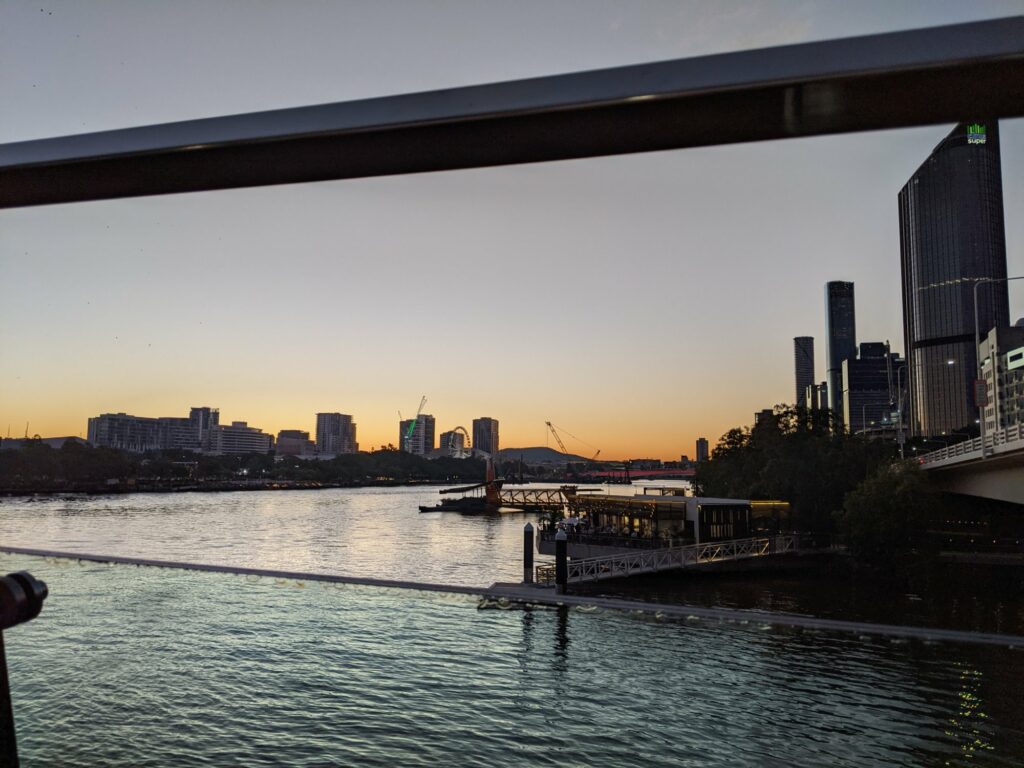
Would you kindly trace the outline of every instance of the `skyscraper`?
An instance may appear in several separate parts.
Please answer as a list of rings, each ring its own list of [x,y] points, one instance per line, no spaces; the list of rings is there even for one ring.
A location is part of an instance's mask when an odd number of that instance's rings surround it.
[[[399,444],[400,450],[423,456],[433,450],[435,446],[435,419],[432,415],[420,414],[415,420],[409,419],[400,421]]]
[[[499,450],[499,422],[495,419],[488,417],[482,417],[472,420],[472,436],[473,448],[487,453],[496,457]]]
[[[974,403],[973,382],[977,377],[977,355],[975,347],[974,287],[980,278],[1005,279],[1007,274],[998,122],[984,121],[959,124],[939,143],[898,194],[905,348],[908,362],[909,396],[909,427],[912,435],[938,435],[974,429],[978,413]],[[977,312],[980,333],[983,337],[992,327],[1009,325],[1007,282],[987,283],[979,285]]]
[[[698,462],[707,461],[709,457],[708,444],[708,439],[701,437],[696,440],[696,461]]]
[[[814,338],[806,337],[794,337],[794,363],[796,394],[796,403],[799,408],[807,406],[806,397],[807,387],[813,385],[814,381]]]
[[[827,283],[825,291],[826,331],[826,379],[828,386],[829,407],[837,420],[841,421],[844,410],[842,400],[842,364],[844,360],[854,359],[856,355],[856,338],[854,292],[853,282],[832,281]]]

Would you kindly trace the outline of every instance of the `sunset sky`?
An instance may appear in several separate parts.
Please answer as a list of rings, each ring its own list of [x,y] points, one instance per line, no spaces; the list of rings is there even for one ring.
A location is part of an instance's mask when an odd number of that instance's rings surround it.
[[[353,413],[363,450],[397,441],[398,410],[409,416],[425,393],[440,432],[485,415],[500,419],[502,447],[545,445],[547,419],[602,450],[602,458],[694,456],[694,440],[750,423],[755,410],[794,399],[792,337],[815,336],[818,381],[824,379],[824,283],[839,279],[856,283],[857,341],[902,341],[897,192],[951,126],[499,168],[0,211],[0,428],[4,436],[84,434],[88,416],[119,411],[148,416],[186,415],[192,405],[220,407],[222,423],[243,419],[268,431],[315,428],[315,411]],[[9,2],[0,12],[0,142],[406,92],[1024,13],[1024,2],[516,2]],[[1024,275],[1024,120],[1001,124],[1009,275]],[[1024,316],[1024,280],[1011,285],[1011,318]],[[568,449],[591,455],[587,445],[566,439]]]

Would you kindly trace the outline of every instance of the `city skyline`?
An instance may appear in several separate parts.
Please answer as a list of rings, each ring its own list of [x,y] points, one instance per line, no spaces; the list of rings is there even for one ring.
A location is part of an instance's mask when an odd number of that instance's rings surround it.
[[[644,455],[676,458],[704,434],[711,442],[767,405],[793,401],[792,338],[825,334],[821,290],[828,280],[851,281],[871,311],[858,318],[858,337],[903,347],[896,193],[952,126],[945,126],[495,169],[5,211],[0,216],[0,276],[8,290],[0,307],[0,428],[49,435],[82,433],[87,416],[105,412],[176,413],[193,402],[213,402],[270,432],[314,426],[309,416],[334,402],[357,417],[363,446],[394,443],[395,411],[411,412],[424,391],[442,429],[469,425],[474,413],[500,413],[504,445],[548,445],[545,420],[565,425],[611,459]],[[836,4],[768,5],[730,15],[721,5],[649,6],[625,16],[611,3],[573,15],[572,4],[518,13],[497,8],[410,10],[400,18],[361,8],[358,31],[337,8],[321,26],[342,42],[308,47],[294,64],[275,58],[252,79],[218,66],[219,44],[229,36],[239,63],[257,61],[271,41],[231,35],[229,15],[211,14],[200,30],[184,32],[195,53],[185,61],[164,30],[180,28],[199,7],[170,12],[130,7],[110,30],[64,3],[39,20],[23,9],[5,8],[0,33],[5,70],[19,74],[0,82],[0,98],[22,106],[0,124],[0,141],[494,80],[1011,14],[1011,3],[931,4],[926,11],[868,4],[853,12]],[[1001,123],[1009,272],[1024,274],[1020,207],[1024,200],[1024,127],[1019,120]],[[453,42],[452,56],[425,55],[426,30],[455,17],[475,33]],[[1024,313],[1024,287],[1010,286],[1011,322]],[[128,49],[118,43],[121,22],[149,44]],[[824,345],[817,345],[816,379],[824,379]],[[503,24],[538,46],[523,51]],[[395,62],[372,47],[385,35]],[[291,30],[290,16],[266,29]],[[301,18],[310,8],[298,3],[290,13]]]

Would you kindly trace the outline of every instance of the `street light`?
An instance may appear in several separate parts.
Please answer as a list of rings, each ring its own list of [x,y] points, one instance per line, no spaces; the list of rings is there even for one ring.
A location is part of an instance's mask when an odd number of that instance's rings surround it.
[[[975,333],[975,351],[977,366],[977,374],[976,381],[982,381],[982,363],[980,353],[980,332],[978,314],[978,289],[981,284],[986,283],[1006,282],[1024,279],[1024,275],[1004,278],[989,278],[985,277],[976,279],[973,290],[973,301]],[[986,435],[984,411],[975,390],[975,397],[979,420],[981,444],[981,457],[985,459],[986,453],[985,441]],[[996,376],[997,356],[993,354],[993,390],[995,396]],[[974,390],[978,388],[976,382]],[[986,400],[987,398],[987,384],[986,386]]]
[[[897,407],[898,429],[897,441],[901,460],[905,458],[904,419],[904,413],[903,409],[904,399],[904,389],[902,383],[903,374],[907,371],[909,361],[903,361],[905,362],[897,368]],[[957,361],[954,359],[947,359],[944,364],[919,364],[917,368],[946,369],[955,365]]]

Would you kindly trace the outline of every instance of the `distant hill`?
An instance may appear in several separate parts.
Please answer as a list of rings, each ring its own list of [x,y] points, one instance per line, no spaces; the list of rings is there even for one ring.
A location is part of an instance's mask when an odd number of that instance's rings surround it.
[[[569,462],[585,462],[586,458],[573,454],[565,454],[548,447],[528,447],[526,448],[506,448],[499,451],[499,461],[518,461],[521,457],[525,464],[532,465],[548,463],[553,464],[565,464]]]

